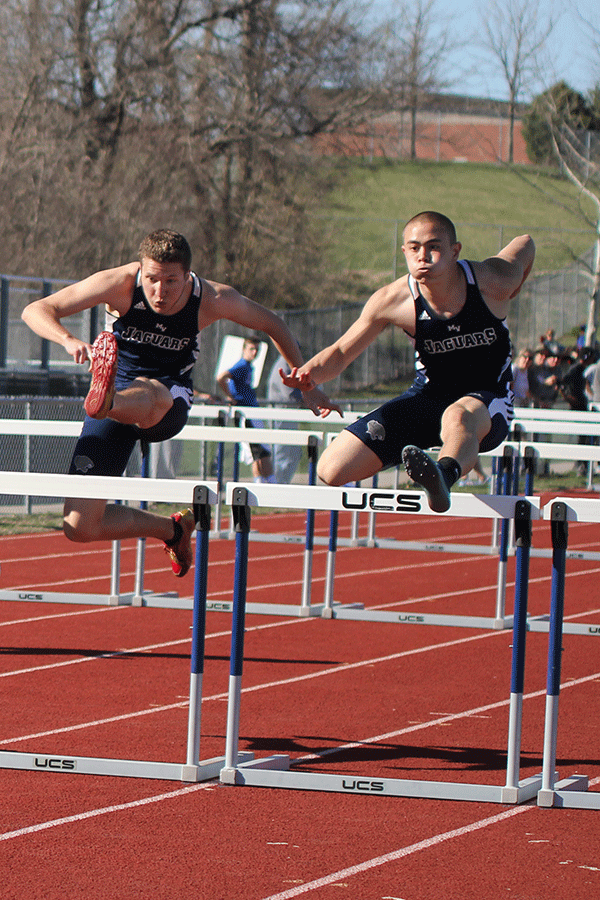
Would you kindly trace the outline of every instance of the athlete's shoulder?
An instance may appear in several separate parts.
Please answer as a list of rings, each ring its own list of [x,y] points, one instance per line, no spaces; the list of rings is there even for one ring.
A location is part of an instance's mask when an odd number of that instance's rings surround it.
[[[71,292],[81,308],[104,304],[118,310],[121,315],[129,307],[140,263],[130,263],[120,266],[98,271],[70,287]]]
[[[414,329],[414,302],[409,285],[409,276],[405,275],[395,281],[383,286],[374,293],[366,303],[362,313],[363,317],[380,322],[390,323],[412,333]]]
[[[374,313],[380,312],[384,313],[391,308],[395,308],[412,298],[411,292],[409,286],[408,274],[398,279],[381,287],[372,294],[365,306],[365,310]]]

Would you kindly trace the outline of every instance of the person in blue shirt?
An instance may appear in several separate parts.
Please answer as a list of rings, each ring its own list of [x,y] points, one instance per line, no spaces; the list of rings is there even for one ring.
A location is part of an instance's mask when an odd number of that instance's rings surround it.
[[[257,338],[246,338],[243,343],[241,359],[218,375],[217,383],[231,405],[258,407],[258,402],[256,392],[253,386],[254,374],[253,363],[259,350],[260,342]],[[251,443],[247,445],[242,445],[243,461],[251,465],[255,481],[271,481],[273,474],[272,456],[269,449],[260,443]],[[255,419],[246,419],[246,427],[262,427],[262,421]]]

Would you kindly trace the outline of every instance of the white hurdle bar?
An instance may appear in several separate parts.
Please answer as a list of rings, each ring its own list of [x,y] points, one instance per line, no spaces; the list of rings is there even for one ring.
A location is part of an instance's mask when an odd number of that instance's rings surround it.
[[[515,501],[524,498],[494,495],[451,494],[451,506],[448,512],[440,514],[431,512],[424,492],[413,490],[393,490],[353,487],[343,488],[319,486],[235,483],[228,483],[225,502],[231,503],[235,489],[241,487],[248,491],[250,505],[260,507],[325,510],[354,512],[359,511],[447,517],[467,517],[497,520],[514,518]],[[399,624],[424,624],[468,627],[500,630],[513,625],[512,618],[499,617],[497,609],[494,617],[444,615],[432,613],[412,613],[364,609],[362,603],[341,604],[333,602],[331,589],[326,581],[325,599],[319,614],[326,618],[332,618],[387,622]],[[540,499],[528,496],[535,520],[540,517]],[[334,550],[330,547],[326,579],[333,579],[333,563],[331,556]],[[458,544],[455,552],[460,553],[463,547]],[[248,603],[247,611],[252,612],[252,606]],[[320,609],[315,605],[315,613]]]
[[[586,775],[575,774],[558,782],[556,768],[559,699],[562,656],[563,620],[565,590],[566,550],[568,543],[568,521],[578,521],[600,523],[600,501],[596,499],[557,498],[544,508],[544,518],[551,522],[553,558],[548,658],[542,784],[537,798],[538,806],[592,809],[600,810],[600,792],[588,792],[589,783]]]
[[[121,594],[118,587],[119,577],[119,543],[114,541],[111,568],[111,594],[88,594],[84,601],[77,595],[43,592],[3,592],[0,588],[0,599],[29,600],[40,602],[86,603],[94,605],[131,605],[186,609],[192,609],[192,598],[179,598],[177,591],[161,594],[143,590],[144,539],[139,539],[136,565],[136,584],[133,592]],[[250,429],[234,426],[186,424],[175,439],[235,445],[244,442],[270,443],[275,442],[306,448],[309,456],[309,466],[314,468],[316,478],[316,461],[323,438],[322,431],[257,428]],[[31,436],[79,436],[82,422],[64,422],[53,420],[0,419],[0,434]],[[282,604],[278,609],[268,609],[261,603],[249,608],[249,612],[290,615],[296,610],[298,615],[318,615],[321,608],[312,608],[310,603],[312,554],[312,548],[305,550],[305,571],[302,584],[302,601],[297,607]],[[10,488],[5,490],[0,483],[0,493],[17,496],[48,496],[36,487],[42,479],[69,477],[39,473],[11,473],[6,473]],[[193,482],[188,479],[154,479],[155,484],[161,481],[173,487],[168,496],[155,499],[188,504]],[[231,526],[223,530],[220,525],[222,502],[222,480],[209,482],[216,496],[214,536],[232,537]],[[262,535],[257,531],[252,537],[256,540],[292,543],[309,542],[307,521],[307,536]],[[208,605],[208,610],[231,611],[231,605],[212,600]],[[115,500],[120,494],[106,496],[106,483],[103,479],[98,499]],[[31,482],[16,481],[16,476],[35,476]],[[132,499],[144,502],[151,498],[140,495]]]
[[[198,482],[193,480],[158,479],[16,472],[10,471],[0,471],[0,493],[17,496],[26,495],[56,498],[89,498],[110,500],[147,501],[157,501],[189,505]],[[4,600],[101,605],[132,605],[133,594],[114,595],[110,594],[72,594],[59,592],[18,590],[14,591],[0,589],[0,600]],[[192,608],[191,600],[187,600],[184,606],[180,606],[175,598],[166,598],[165,604],[179,608]],[[217,482],[205,482],[215,503],[217,495]],[[143,598],[141,605],[153,605],[150,596]]]
[[[142,500],[173,499],[173,486],[177,484],[180,498],[194,507],[196,523],[196,542],[194,600],[192,628],[192,641],[186,759],[185,763],[171,763],[156,761],[87,757],[61,753],[0,751],[0,768],[79,774],[103,775],[197,782],[217,778],[224,762],[224,757],[199,760],[200,730],[204,650],[210,506],[217,500],[214,490],[206,484],[192,486],[166,479],[160,480],[68,475],[60,476],[0,472],[0,490],[5,493],[6,475],[13,476],[13,486],[22,494],[21,488],[41,496],[55,497],[60,496],[108,499],[118,493],[123,500]],[[254,756],[245,754],[248,761]]]
[[[429,514],[421,494],[410,501],[390,500],[378,491],[365,491],[359,488],[307,488],[303,486],[249,485],[240,483],[228,485],[228,501],[231,505],[236,526],[236,561],[225,762],[220,774],[221,783],[228,784],[348,793],[362,792],[374,796],[403,796],[505,803],[520,803],[536,797],[541,784],[541,775],[519,780],[529,558],[532,518],[539,518],[539,510],[525,499],[509,497],[459,495],[453,513],[464,517],[513,518],[518,525],[517,560],[513,648],[506,781],[504,786],[364,777],[292,771],[289,755],[279,754],[246,763],[239,761],[239,728],[242,685],[245,602],[247,583],[248,542],[251,506],[285,506],[296,509],[307,508],[343,510],[357,506],[385,504],[385,512]]]

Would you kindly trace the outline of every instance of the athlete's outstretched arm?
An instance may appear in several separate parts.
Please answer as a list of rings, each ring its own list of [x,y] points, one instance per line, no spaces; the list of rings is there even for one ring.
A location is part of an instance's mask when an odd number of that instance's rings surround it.
[[[285,385],[307,391],[310,386],[324,383],[336,377],[350,365],[378,336],[390,323],[406,329],[410,327],[409,311],[404,309],[404,288],[401,282],[385,286],[374,293],[365,305],[358,319],[333,343],[316,354],[304,365],[294,368],[289,375],[280,373]]]
[[[476,272],[480,289],[486,294],[496,301],[507,301],[514,298],[519,292],[523,284],[530,273],[535,259],[535,245],[533,240],[527,233],[515,238],[496,255],[485,260],[476,267]]]
[[[272,311],[241,294],[232,287],[212,282],[205,282],[208,287],[199,312],[199,329],[202,330],[210,322],[219,319],[227,319],[256,331],[262,331],[269,335],[279,352],[291,367],[302,366],[303,359],[297,341],[284,321]],[[332,411],[337,411],[341,416],[341,407],[313,384],[303,388],[305,405],[318,416],[325,417]]]

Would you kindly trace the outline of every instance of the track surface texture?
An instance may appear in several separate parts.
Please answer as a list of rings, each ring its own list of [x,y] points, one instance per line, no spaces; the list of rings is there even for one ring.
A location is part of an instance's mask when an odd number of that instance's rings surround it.
[[[381,777],[501,785],[505,783],[512,630],[247,614],[239,747],[260,756],[290,754],[293,769],[346,775],[347,793],[280,789],[25,770],[1,769],[0,850],[3,900],[173,900],[285,900],[299,896],[312,900],[547,900],[589,900],[600,895],[600,811],[538,808],[534,800],[520,805],[378,796],[361,787]],[[84,596],[110,591],[110,545],[71,546],[60,533],[3,537],[0,588],[30,594],[44,590],[75,593],[78,603],[0,602],[0,750],[66,758],[71,755],[185,763],[192,613],[188,610],[91,606]],[[336,560],[335,601],[386,610],[493,616],[496,596],[497,557],[362,547],[339,547]],[[600,632],[564,634],[557,757],[560,778],[586,773],[592,791],[600,790],[600,726],[597,711],[600,676]],[[223,755],[225,744],[232,613],[208,611],[200,758]],[[300,604],[304,549],[302,544],[249,541],[248,602]],[[520,777],[539,774],[542,763],[548,634],[529,632],[527,642]],[[377,536],[405,540],[490,544],[491,523],[479,520],[379,515]],[[564,621],[600,623],[599,561],[568,560]],[[208,600],[232,600],[235,541],[217,538],[210,541]],[[193,571],[182,581],[174,579],[160,545],[147,541],[145,589],[192,597]],[[549,613],[551,560],[531,557],[529,614]],[[253,529],[302,536],[303,513],[282,513],[253,517]],[[600,550],[600,526],[576,523],[569,527],[570,548]],[[327,549],[315,547],[311,601],[322,603]],[[136,543],[122,542],[121,590],[132,591]],[[533,547],[550,547],[549,523],[534,523]],[[507,613],[512,610],[515,560],[508,561]],[[327,535],[329,515],[316,513],[316,534]],[[340,536],[350,535],[350,520],[340,515]]]

